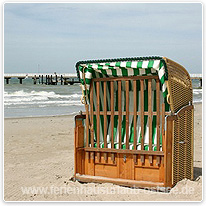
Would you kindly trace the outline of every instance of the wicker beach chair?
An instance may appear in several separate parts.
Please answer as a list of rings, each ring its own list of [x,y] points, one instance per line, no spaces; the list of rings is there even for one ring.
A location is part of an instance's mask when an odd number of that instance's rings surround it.
[[[182,66],[167,58],[163,57],[139,57],[135,58],[108,59],[100,60],[79,61],[76,65],[78,76],[80,80],[83,94],[82,101],[85,106],[86,112],[75,117],[75,155],[74,178],[82,182],[108,182],[121,185],[134,187],[173,187],[176,183],[184,178],[193,179],[193,116],[192,93],[192,85],[190,77],[188,73]]]

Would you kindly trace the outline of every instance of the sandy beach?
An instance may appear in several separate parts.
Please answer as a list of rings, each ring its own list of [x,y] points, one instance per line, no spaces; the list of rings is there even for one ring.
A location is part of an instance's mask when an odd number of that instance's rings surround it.
[[[73,155],[74,141],[74,116],[61,116],[43,117],[21,118],[9,118],[4,120],[4,200],[7,201],[200,201],[202,198],[202,104],[195,104],[194,121],[195,130],[194,131],[194,181],[186,180],[182,180],[172,189],[170,193],[166,193],[151,191],[140,189],[133,189],[110,184],[96,184],[92,183],[84,184],[78,182],[74,182],[70,180],[73,174],[74,159]],[[37,190],[23,195],[27,188],[34,188]],[[192,188],[190,193],[185,192],[186,188]],[[110,194],[105,194],[108,190]],[[45,190],[40,192],[40,189]]]

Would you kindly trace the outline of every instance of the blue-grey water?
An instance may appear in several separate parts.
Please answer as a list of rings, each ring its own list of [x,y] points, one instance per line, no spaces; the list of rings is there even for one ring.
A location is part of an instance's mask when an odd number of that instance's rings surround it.
[[[62,115],[66,115],[78,113],[80,110],[84,111],[84,105],[81,104],[81,89],[79,84],[69,85],[52,85],[38,84],[34,85],[32,79],[24,79],[22,85],[20,84],[18,79],[11,79],[9,84],[4,84],[4,117],[8,118],[9,117],[18,117],[41,116]],[[194,102],[202,102],[202,89],[198,89],[199,85],[199,81],[194,79],[193,84],[193,98]]]

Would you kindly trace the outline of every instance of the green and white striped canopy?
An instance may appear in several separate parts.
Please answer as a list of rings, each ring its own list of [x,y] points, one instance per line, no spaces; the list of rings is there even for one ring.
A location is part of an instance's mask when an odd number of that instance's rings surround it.
[[[76,66],[80,81],[82,85],[82,90],[84,91],[84,95],[86,95],[86,92],[89,93],[90,83],[91,83],[91,79],[96,77],[96,73],[103,74],[100,76],[105,77],[122,77],[137,76],[154,75],[158,75],[160,80],[161,84],[162,93],[163,97],[166,97],[168,93],[166,85],[167,75],[167,70],[165,62],[161,57],[141,57],[137,58],[125,59],[103,60],[99,60],[91,61],[93,60],[78,62]]]

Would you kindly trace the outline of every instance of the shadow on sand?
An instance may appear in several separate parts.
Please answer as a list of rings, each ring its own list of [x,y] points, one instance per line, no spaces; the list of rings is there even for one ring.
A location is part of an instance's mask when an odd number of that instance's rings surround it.
[[[202,168],[196,167],[194,167],[194,180],[195,180],[200,176],[202,176]]]

